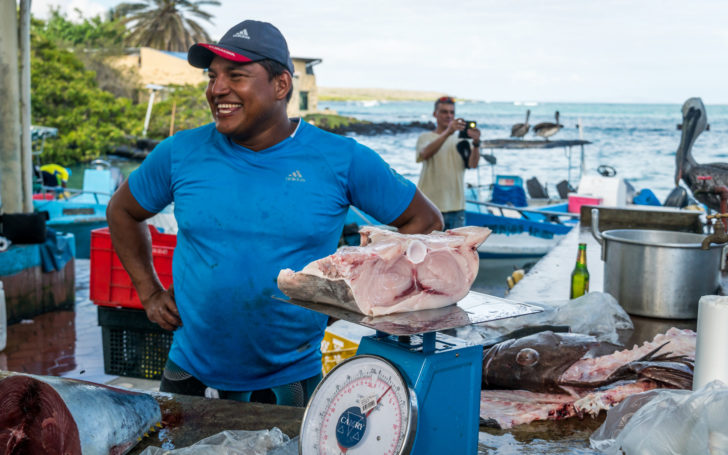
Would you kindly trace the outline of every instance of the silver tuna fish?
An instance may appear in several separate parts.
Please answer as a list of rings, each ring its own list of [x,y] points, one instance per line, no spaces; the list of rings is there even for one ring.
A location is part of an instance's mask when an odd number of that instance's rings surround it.
[[[0,372],[0,455],[10,454],[87,455],[121,455],[133,448],[141,438],[161,422],[161,412],[157,401],[149,395],[73,379]]]

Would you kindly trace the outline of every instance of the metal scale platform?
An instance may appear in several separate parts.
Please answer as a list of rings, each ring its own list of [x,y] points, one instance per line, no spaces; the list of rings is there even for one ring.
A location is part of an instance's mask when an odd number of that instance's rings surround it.
[[[331,305],[290,299],[285,301],[376,330],[376,334],[362,338],[356,355],[339,364],[326,375],[313,394],[304,414],[301,430],[299,454],[426,454],[430,453],[477,454],[483,347],[437,332],[464,326],[539,312],[542,308],[471,291],[466,297],[456,304],[443,308],[372,317]]]

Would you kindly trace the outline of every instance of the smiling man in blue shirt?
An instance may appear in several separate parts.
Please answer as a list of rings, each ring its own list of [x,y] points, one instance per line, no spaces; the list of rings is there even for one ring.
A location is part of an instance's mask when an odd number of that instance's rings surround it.
[[[113,197],[106,212],[114,246],[134,284],[150,320],[175,333],[160,391],[303,406],[321,377],[320,345],[327,316],[271,298],[282,295],[274,281],[282,268],[298,270],[310,262],[335,252],[350,204],[407,233],[426,233],[443,228],[439,210],[411,183],[387,165],[377,153],[349,138],[326,133],[300,119],[289,119],[285,110],[292,91],[293,67],[285,39],[272,24],[247,20],[230,29],[217,44],[198,43],[190,48],[187,58],[192,66],[210,69],[206,94],[215,122],[199,128],[180,132],[160,143]],[[179,229],[173,264],[174,289],[164,289],[153,269],[150,238],[144,221],[173,202]]]

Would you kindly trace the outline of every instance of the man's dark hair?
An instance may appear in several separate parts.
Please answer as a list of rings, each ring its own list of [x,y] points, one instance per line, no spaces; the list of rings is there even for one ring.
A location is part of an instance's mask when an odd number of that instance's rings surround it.
[[[266,70],[269,76],[269,81],[285,72],[288,72],[288,70],[285,66],[278,62],[270,59],[266,59],[257,62]],[[292,96],[293,90],[293,85],[291,85],[291,88],[287,94],[286,101],[289,102]],[[292,73],[290,77],[293,77]]]
[[[451,97],[447,96],[442,96],[436,100],[434,107],[434,109],[436,112],[440,104],[450,104],[454,105],[455,104],[455,100]]]

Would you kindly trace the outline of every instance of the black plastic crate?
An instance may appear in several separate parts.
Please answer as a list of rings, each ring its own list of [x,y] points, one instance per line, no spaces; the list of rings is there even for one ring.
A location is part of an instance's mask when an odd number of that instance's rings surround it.
[[[145,311],[134,309],[97,306],[98,314],[98,323],[102,328],[104,364],[104,370],[106,374],[157,380],[161,379],[172,340],[172,332],[167,331],[148,320]]]

